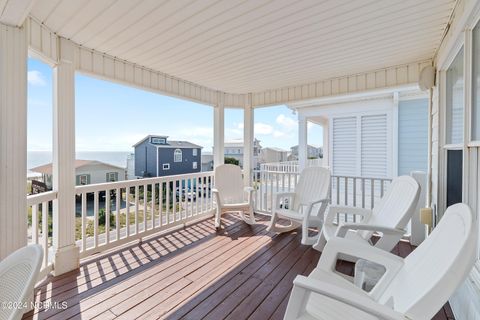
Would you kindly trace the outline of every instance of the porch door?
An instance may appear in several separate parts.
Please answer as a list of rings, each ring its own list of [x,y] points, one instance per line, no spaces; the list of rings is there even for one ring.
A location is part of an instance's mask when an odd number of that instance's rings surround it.
[[[444,168],[445,186],[444,203],[445,209],[456,203],[462,202],[464,197],[463,191],[464,135],[464,73],[464,49],[461,48],[449,67],[446,72],[445,111],[446,117],[446,125],[444,145],[444,155],[445,163]]]

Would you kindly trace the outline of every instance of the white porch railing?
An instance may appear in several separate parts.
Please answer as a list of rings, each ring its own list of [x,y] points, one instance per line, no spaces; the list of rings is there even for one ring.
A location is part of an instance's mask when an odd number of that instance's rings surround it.
[[[192,174],[150,178],[81,186],[76,187],[79,216],[77,224],[77,244],[80,248],[80,254],[82,258],[149,235],[205,217],[213,212],[213,205],[211,191],[213,184],[213,171]]]
[[[40,244],[43,249],[44,256],[39,278],[40,280],[42,278],[51,271],[53,266],[51,256],[49,251],[52,245],[52,233],[51,224],[53,205],[57,198],[57,192],[53,191],[49,191],[41,194],[31,195],[27,197],[28,219],[29,228],[28,229],[28,244]]]
[[[390,178],[346,176],[332,176],[331,183],[331,191],[330,200],[331,204],[355,206],[365,208],[372,208],[376,202],[382,197],[388,185],[391,181]],[[255,204],[255,211],[263,213],[270,214],[273,204],[275,194],[281,192],[293,192],[299,177],[299,173],[295,171],[254,170],[254,184],[256,189]],[[355,221],[355,217],[346,217],[338,217],[344,221],[351,220]]]
[[[291,161],[276,162],[266,163],[260,164],[260,170],[267,171],[293,172],[298,172],[298,168],[299,164],[298,160],[293,160]],[[319,158],[317,159],[307,159],[306,167],[315,166],[323,166],[323,159]]]

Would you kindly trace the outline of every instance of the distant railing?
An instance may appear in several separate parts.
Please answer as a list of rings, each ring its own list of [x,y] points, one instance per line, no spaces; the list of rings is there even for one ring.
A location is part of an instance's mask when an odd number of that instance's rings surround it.
[[[294,160],[290,161],[276,162],[266,163],[260,164],[260,170],[263,171],[287,172],[298,172],[299,164],[298,160]],[[323,159],[319,158],[317,159],[307,159],[306,165],[307,167],[314,166],[323,166]]]
[[[51,271],[53,267],[52,258],[49,251],[52,245],[52,235],[51,224],[53,205],[57,198],[57,192],[52,191],[27,196],[28,224],[28,242],[32,244],[39,244],[42,246],[44,255],[41,269],[39,279],[43,278],[47,274]]]
[[[77,244],[80,248],[80,256],[85,257],[140,238],[201,218],[213,213],[213,204],[211,191],[214,181],[213,171],[190,174],[140,179],[81,186],[76,186],[77,202],[77,214],[80,220],[77,224]]]

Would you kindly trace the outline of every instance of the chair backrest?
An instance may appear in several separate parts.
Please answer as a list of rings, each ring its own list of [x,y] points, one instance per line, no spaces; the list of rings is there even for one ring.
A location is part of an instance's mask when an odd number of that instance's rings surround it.
[[[0,301],[6,301],[22,305],[27,302],[33,292],[34,286],[37,280],[38,275],[43,257],[43,252],[41,246],[37,245],[30,245],[17,250],[0,262]],[[0,319],[21,319],[25,309],[21,308],[0,308]]]
[[[223,203],[236,203],[244,201],[244,185],[242,173],[240,166],[229,164],[224,164],[216,167],[215,170],[214,184],[216,189],[218,189],[221,195]]]
[[[313,201],[319,200],[323,199],[328,198],[330,190],[331,181],[331,177],[330,170],[322,167],[307,167],[301,172],[299,180],[295,188],[295,196],[293,202],[293,210],[299,210],[300,205]]]
[[[388,187],[386,192],[382,198],[377,203],[373,209],[373,213],[365,223],[384,226],[392,228],[405,228],[412,216],[417,203],[420,191],[420,188],[415,179],[409,176],[401,176],[395,178]],[[371,237],[371,232],[361,232],[360,235],[367,239]]]
[[[405,259],[404,265],[385,292],[380,296],[379,303],[391,305],[396,310],[414,319],[430,319],[447,301],[457,288],[466,278],[473,266],[476,256],[476,250],[478,235],[478,229],[477,224],[469,207],[464,204],[456,204],[447,209],[441,221],[428,238]]]

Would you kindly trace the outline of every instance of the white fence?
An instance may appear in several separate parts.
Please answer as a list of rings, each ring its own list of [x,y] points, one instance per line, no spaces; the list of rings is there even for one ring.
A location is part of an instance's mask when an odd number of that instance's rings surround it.
[[[372,208],[377,200],[381,198],[391,180],[390,178],[367,177],[345,176],[332,176],[331,183],[331,189],[330,200],[331,204],[347,205],[365,208]],[[275,194],[281,192],[293,192],[299,177],[299,173],[295,171],[254,170],[254,184],[256,189],[255,206],[255,211],[270,214],[273,204]]]
[[[53,236],[51,228],[51,224],[53,205],[57,198],[57,192],[53,191],[49,191],[41,194],[31,195],[27,197],[28,217],[28,222],[29,226],[28,231],[28,244],[39,244],[42,246],[44,255],[41,269],[39,279],[42,278],[51,271],[53,266],[50,252]]]
[[[150,178],[91,185],[77,186],[76,191],[80,207],[80,216],[81,220],[80,231],[77,237],[81,257],[85,257],[142,237],[199,219],[213,213],[213,204],[211,191],[214,181],[213,171],[191,174]]]
[[[260,164],[260,171],[265,171],[286,172],[298,172],[299,164],[297,160],[292,161],[276,162]],[[319,158],[317,159],[307,159],[306,167],[315,166],[323,166],[323,159]]]

